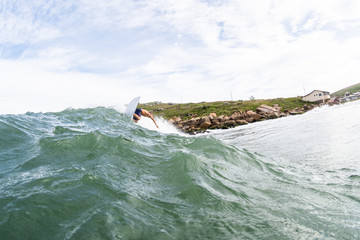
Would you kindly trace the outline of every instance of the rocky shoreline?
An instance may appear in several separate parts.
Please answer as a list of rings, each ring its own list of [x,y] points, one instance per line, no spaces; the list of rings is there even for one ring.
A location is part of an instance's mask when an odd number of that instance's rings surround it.
[[[291,110],[284,110],[276,104],[272,106],[262,105],[256,108],[256,112],[251,110],[244,112],[243,111],[235,112],[229,116],[223,115],[219,116],[215,113],[211,113],[207,116],[199,117],[194,117],[190,119],[184,120],[176,116],[169,120],[170,124],[171,123],[184,133],[195,134],[205,132],[209,129],[226,129],[259,121],[270,119],[274,119],[288,116],[293,115],[302,114],[314,108],[320,106],[313,104],[309,105],[305,105]]]

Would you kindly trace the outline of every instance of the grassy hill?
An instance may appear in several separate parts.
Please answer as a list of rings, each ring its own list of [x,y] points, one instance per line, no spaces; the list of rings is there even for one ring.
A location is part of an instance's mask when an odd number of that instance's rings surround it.
[[[212,102],[190,103],[183,104],[161,103],[150,103],[140,104],[139,107],[152,111],[156,115],[164,117],[165,119],[169,119],[175,116],[179,116],[184,120],[189,119],[193,117],[199,117],[208,115],[214,111],[218,116],[223,115],[230,115],[235,112],[251,110],[255,111],[257,107],[263,104],[271,106],[278,104],[284,111],[285,109],[290,110],[299,107],[301,107],[306,104],[311,104],[311,103],[302,101],[300,97],[296,97],[294,98],[282,98],[262,100],[263,99],[256,100],[240,101],[222,101]]]
[[[355,92],[359,92],[360,90],[360,83],[356,84],[355,84],[340,90],[335,92],[331,94],[331,97],[343,97],[346,92],[355,93]]]

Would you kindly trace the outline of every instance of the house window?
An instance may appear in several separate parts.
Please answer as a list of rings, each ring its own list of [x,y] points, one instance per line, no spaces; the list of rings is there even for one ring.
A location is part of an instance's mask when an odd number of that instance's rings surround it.
[[[322,96],[321,92],[320,94],[319,92],[319,96]]]

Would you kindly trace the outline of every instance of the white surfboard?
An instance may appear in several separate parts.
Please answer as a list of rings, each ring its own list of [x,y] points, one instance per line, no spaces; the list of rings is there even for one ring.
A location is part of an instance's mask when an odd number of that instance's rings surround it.
[[[134,99],[130,101],[130,102],[127,106],[126,111],[125,109],[125,113],[130,119],[132,118],[135,111],[139,102],[140,98],[141,97],[135,97]]]

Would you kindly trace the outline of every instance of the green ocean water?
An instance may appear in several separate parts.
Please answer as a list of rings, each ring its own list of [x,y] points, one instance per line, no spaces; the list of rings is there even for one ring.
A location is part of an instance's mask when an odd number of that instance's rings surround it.
[[[192,136],[151,130],[131,122],[121,113],[111,108],[71,109],[54,113],[29,113],[17,115],[0,115],[0,239],[216,239],[360,239],[360,101],[337,106],[316,109],[303,115],[261,122],[228,130],[214,131],[207,134]]]

